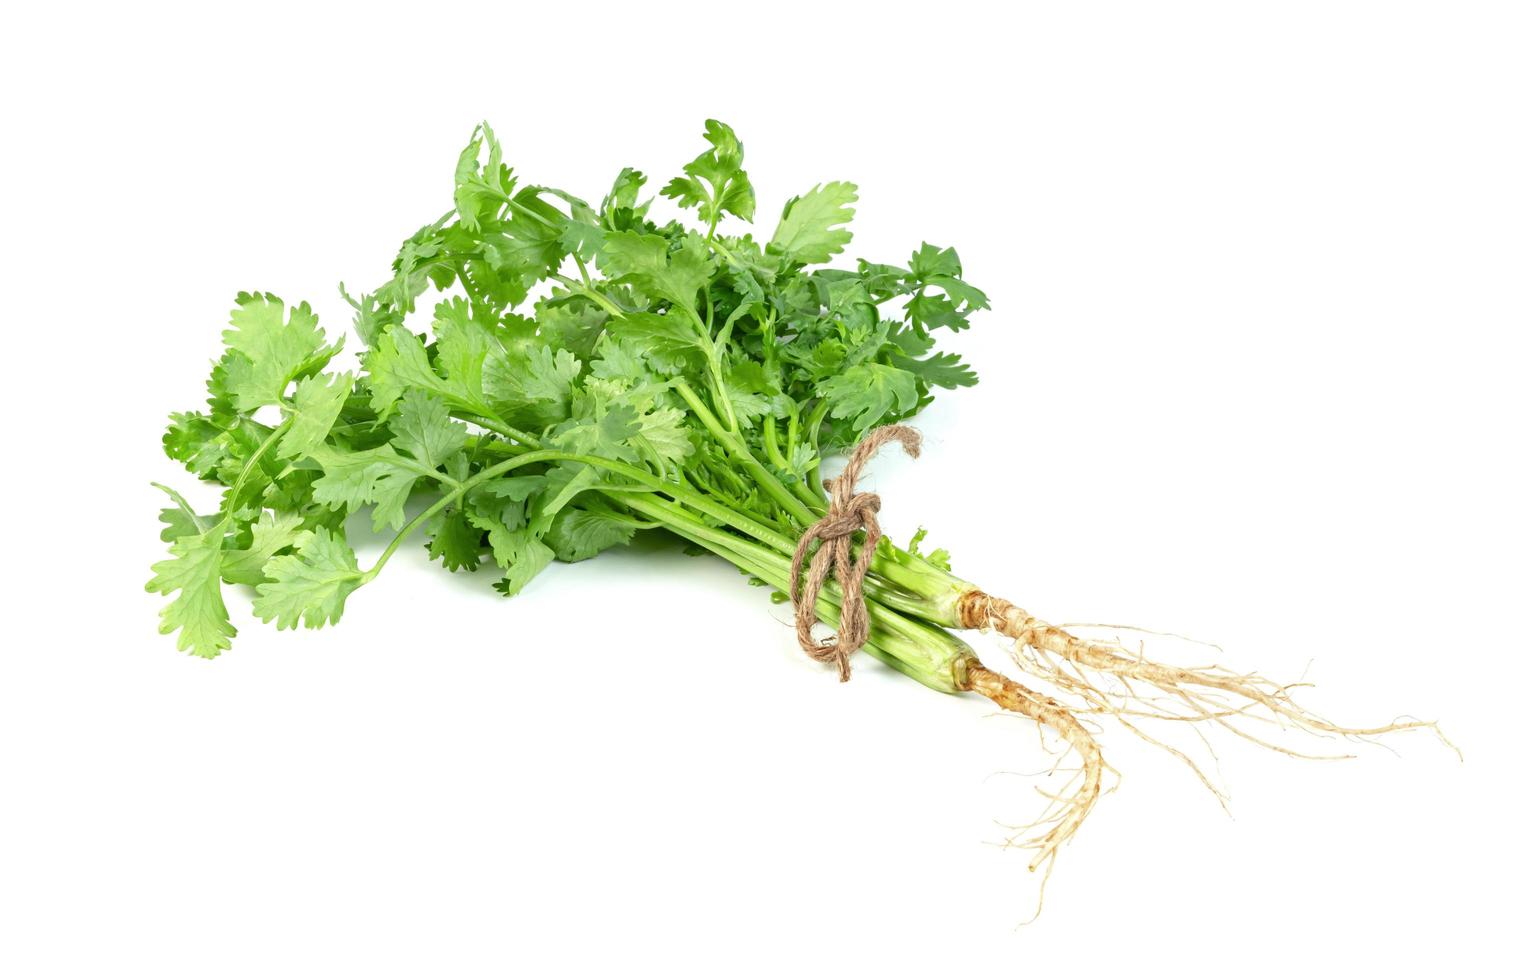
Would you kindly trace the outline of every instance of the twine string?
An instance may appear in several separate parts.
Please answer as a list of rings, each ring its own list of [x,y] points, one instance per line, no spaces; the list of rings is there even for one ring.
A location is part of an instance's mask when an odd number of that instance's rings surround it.
[[[790,594],[794,609],[798,642],[806,654],[820,662],[836,662],[840,681],[850,680],[850,656],[867,641],[870,624],[862,587],[881,535],[876,516],[882,502],[876,493],[856,493],[855,486],[867,464],[886,443],[897,440],[911,458],[919,457],[921,437],[917,430],[903,425],[887,425],[870,431],[854,450],[839,477],[824,483],[831,497],[826,515],[803,532],[792,558]],[[816,604],[827,577],[833,569],[841,592],[841,609],[836,637],[823,642],[815,640],[812,629],[817,621]],[[865,533],[862,549],[855,563],[851,555],[852,541],[859,528]],[[813,558],[809,549],[818,542]]]

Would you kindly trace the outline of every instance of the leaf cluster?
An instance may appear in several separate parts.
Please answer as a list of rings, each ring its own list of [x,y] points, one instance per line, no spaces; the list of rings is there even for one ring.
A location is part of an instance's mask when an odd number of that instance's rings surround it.
[[[403,241],[387,280],[349,301],[362,350],[359,372],[328,369],[342,343],[328,341],[312,309],[257,292],[238,295],[203,410],[172,415],[163,449],[196,476],[226,487],[216,514],[200,515],[176,492],[162,516],[171,555],[156,565],[148,589],[169,596],[161,627],[197,656],[215,657],[235,635],[223,598],[223,585],[253,588],[255,614],[281,628],[337,623],[349,594],[371,579],[407,536],[420,531],[430,556],[451,571],[496,568],[499,592],[514,595],[554,560],[578,561],[628,541],[640,529],[721,524],[718,513],[741,516],[767,533],[793,537],[821,502],[820,461],[878,425],[912,417],[940,390],[970,385],[978,379],[957,354],[936,349],[939,336],[967,328],[970,313],[989,307],[984,293],[965,282],[957,252],[926,243],[902,265],[867,262],[830,267],[850,243],[858,188],[842,181],[820,184],[787,201],[768,241],[720,227],[754,220],[756,201],[741,142],[729,125],[708,121],[705,150],[659,191],[698,224],[654,220],[644,173],[625,166],[596,204],[555,187],[524,182],[506,162],[499,137],[483,123],[456,161],[452,210]],[[358,513],[394,539],[371,569],[362,569],[344,529]]]

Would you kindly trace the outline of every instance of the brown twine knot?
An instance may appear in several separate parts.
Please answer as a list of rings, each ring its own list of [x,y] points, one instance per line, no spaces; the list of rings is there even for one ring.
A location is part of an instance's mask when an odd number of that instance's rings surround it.
[[[885,443],[898,440],[911,458],[919,457],[921,437],[917,430],[903,425],[887,425],[869,432],[857,446],[839,477],[824,484],[831,496],[827,514],[804,532],[796,548],[791,567],[790,594],[795,613],[797,635],[800,646],[810,657],[821,662],[836,661],[841,682],[850,680],[849,656],[867,642],[869,623],[862,587],[882,532],[875,518],[881,502],[877,493],[855,493],[855,485],[869,461]],[[827,574],[833,567],[841,592],[841,613],[836,638],[823,644],[814,639],[812,629],[817,621],[816,604]],[[857,562],[851,560],[851,540],[860,527],[866,536]],[[820,546],[809,563],[808,574],[801,589],[800,579],[811,545],[819,540]]]

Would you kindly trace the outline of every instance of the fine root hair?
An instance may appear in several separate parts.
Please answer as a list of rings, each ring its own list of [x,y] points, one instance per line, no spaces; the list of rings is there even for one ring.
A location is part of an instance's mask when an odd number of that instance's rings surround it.
[[[1039,791],[1049,802],[1037,819],[1026,825],[1006,828],[1013,832],[1005,844],[1034,852],[1028,869],[1034,871],[1045,866],[1044,886],[1051,871],[1059,848],[1075,834],[1088,816],[1102,792],[1102,780],[1108,766],[1093,735],[1069,709],[1062,704],[988,668],[973,657],[966,662],[966,688],[988,698],[1001,708],[1026,717],[1055,734],[1066,744],[1067,750],[1055,762],[1052,771],[1057,771],[1067,755],[1077,755],[1080,763],[1065,786],[1055,792]]]
[[[1260,746],[1297,758],[1322,759],[1349,758],[1348,753],[1318,754],[1307,752],[1249,729],[1256,723],[1276,729],[1283,735],[1297,732],[1322,738],[1337,737],[1360,740],[1397,732],[1428,730],[1454,750],[1435,722],[1400,718],[1381,726],[1358,728],[1339,725],[1301,706],[1292,695],[1295,689],[1311,686],[1304,683],[1280,684],[1258,674],[1233,672],[1219,665],[1180,667],[1148,660],[1140,643],[1132,650],[1120,643],[1077,637],[1063,627],[1043,622],[1010,602],[979,592],[970,592],[959,603],[964,627],[998,632],[1014,641],[1013,659],[1022,672],[1039,679],[1074,702],[1067,712],[1109,716],[1144,741],[1167,752],[1185,764],[1225,807],[1226,796],[1188,753],[1146,732],[1141,724],[1154,722],[1185,723],[1200,735],[1202,726],[1214,725]],[[1206,751],[1215,757],[1203,734]]]

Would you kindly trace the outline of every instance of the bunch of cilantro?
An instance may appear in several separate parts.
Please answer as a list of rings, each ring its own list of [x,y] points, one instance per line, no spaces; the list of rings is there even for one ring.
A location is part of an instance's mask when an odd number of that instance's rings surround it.
[[[924,244],[904,266],[858,261],[853,268],[826,268],[848,245],[857,189],[845,181],[822,184],[788,201],[769,240],[720,233],[722,217],[753,221],[755,200],[740,141],[725,123],[707,122],[705,149],[659,192],[696,216],[696,224],[652,221],[644,174],[625,167],[597,205],[554,187],[524,183],[504,161],[495,133],[483,124],[458,158],[452,210],[405,240],[383,285],[350,301],[363,351],[360,372],[328,370],[343,341],[329,342],[310,307],[258,293],[239,294],[209,386],[207,409],[173,415],[162,445],[194,475],[226,487],[216,514],[200,514],[176,491],[162,518],[171,556],[155,565],[148,589],[170,597],[160,626],[197,657],[216,657],[236,634],[225,604],[224,584],[253,587],[255,615],[282,628],[337,623],[351,594],[376,576],[399,547],[413,541],[449,571],[496,565],[504,595],[517,594],[553,560],[578,562],[660,527],[786,592],[790,558],[802,531],[825,512],[821,460],[851,447],[872,427],[913,417],[939,389],[972,385],[977,378],[957,355],[934,350],[937,331],[959,331],[988,300],[964,281],[957,252]],[[949,574],[945,553],[919,554],[919,535],[903,549],[882,541],[867,584],[873,629],[865,650],[939,690],[958,689],[957,600],[970,586]],[[353,516],[366,512],[372,529],[394,537],[370,568],[362,568],[345,535]],[[832,585],[821,598],[820,614],[834,623],[839,595]]]

